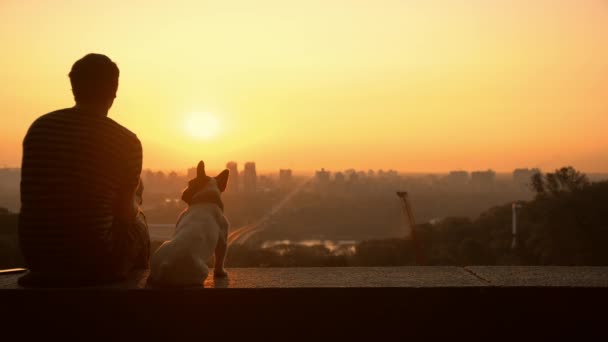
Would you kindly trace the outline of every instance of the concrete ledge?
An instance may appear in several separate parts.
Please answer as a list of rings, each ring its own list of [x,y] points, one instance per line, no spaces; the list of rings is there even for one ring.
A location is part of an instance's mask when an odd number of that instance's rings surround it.
[[[201,287],[212,288],[324,288],[330,287],[381,288],[393,287],[402,288],[467,287],[599,287],[608,288],[608,267],[554,267],[532,266],[492,266],[448,267],[431,266],[429,267],[337,267],[315,268],[237,268],[229,269],[230,278],[217,280],[209,277]],[[102,287],[129,289],[146,288],[147,271],[134,273],[128,282]],[[22,274],[12,274],[8,275],[0,275],[0,289],[20,289],[16,281]]]
[[[185,335],[229,337],[243,336],[255,340],[274,336],[282,339],[374,337],[385,336],[399,339],[443,337],[489,338],[548,339],[603,334],[605,330],[605,311],[608,306],[608,268],[432,267],[390,267],[386,268],[314,268],[232,269],[230,281],[223,283],[206,282],[206,289],[159,290],[141,288],[147,274],[143,273],[130,282],[110,287],[70,289],[21,289],[14,285],[16,275],[0,277],[3,288],[0,292],[0,321],[7,327],[19,329],[21,336],[42,331],[64,337],[82,328],[98,336],[116,337],[117,333],[136,333],[141,340],[147,333],[156,338],[166,337],[176,340]]]
[[[574,267],[552,266],[472,266],[464,268],[468,271],[482,279],[492,286],[529,286],[552,287],[560,286],[565,287],[608,287],[608,267]]]

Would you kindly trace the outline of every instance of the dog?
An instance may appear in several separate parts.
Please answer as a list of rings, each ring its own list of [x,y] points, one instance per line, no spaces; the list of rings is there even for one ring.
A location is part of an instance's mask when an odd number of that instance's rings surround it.
[[[227,273],[224,267],[224,263],[227,249],[227,236],[229,224],[223,213],[223,205],[220,195],[226,188],[229,176],[229,170],[225,170],[215,177],[208,177],[205,173],[205,163],[201,160],[198,165],[196,178],[189,181],[188,186],[183,192],[181,199],[189,205],[180,215],[176,224],[176,229],[172,240],[163,243],[154,254],[151,259],[148,283],[155,287],[182,287],[201,286],[209,273],[207,262],[214,254],[215,258],[214,277],[227,277]]]

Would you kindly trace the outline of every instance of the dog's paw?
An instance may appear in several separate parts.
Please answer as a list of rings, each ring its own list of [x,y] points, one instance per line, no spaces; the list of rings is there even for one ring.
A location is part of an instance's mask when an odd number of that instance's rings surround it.
[[[226,270],[222,268],[223,269],[218,269],[214,270],[214,277],[217,278],[223,278],[228,277],[228,274]]]

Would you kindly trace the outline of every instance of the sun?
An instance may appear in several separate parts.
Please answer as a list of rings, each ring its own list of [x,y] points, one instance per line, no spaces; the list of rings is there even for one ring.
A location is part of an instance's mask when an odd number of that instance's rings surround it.
[[[211,113],[207,112],[194,112],[189,114],[186,118],[184,123],[185,129],[191,137],[199,139],[210,139],[215,137],[219,134],[220,130],[220,124],[216,116]]]

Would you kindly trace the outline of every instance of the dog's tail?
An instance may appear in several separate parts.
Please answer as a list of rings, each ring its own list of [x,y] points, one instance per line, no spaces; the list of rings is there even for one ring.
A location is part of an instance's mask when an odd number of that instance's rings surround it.
[[[208,269],[206,266],[202,268],[194,268],[189,263],[194,262],[193,260],[186,258],[176,260],[172,260],[175,262],[163,261],[151,269],[151,273],[147,283],[154,287],[170,288],[173,287],[199,287],[203,286],[203,282],[208,275]]]
[[[169,274],[171,269],[168,262],[163,262],[159,265],[155,266],[156,265],[151,265],[150,275],[147,280],[147,285],[153,287],[165,287],[164,284],[167,284],[169,279],[171,278]]]

